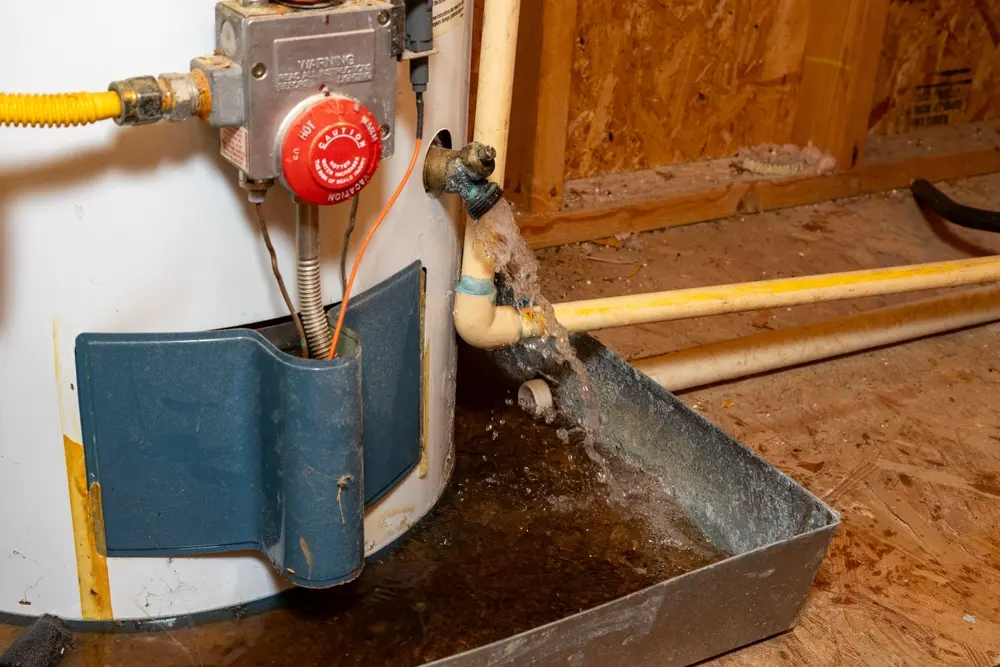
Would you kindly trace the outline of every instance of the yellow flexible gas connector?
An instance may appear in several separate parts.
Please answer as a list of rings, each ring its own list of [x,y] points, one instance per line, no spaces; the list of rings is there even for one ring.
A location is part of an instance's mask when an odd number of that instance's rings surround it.
[[[122,103],[118,93],[110,91],[97,93],[39,94],[14,94],[0,93],[0,125],[55,126],[70,126],[90,124],[101,120],[118,118],[122,111]]]

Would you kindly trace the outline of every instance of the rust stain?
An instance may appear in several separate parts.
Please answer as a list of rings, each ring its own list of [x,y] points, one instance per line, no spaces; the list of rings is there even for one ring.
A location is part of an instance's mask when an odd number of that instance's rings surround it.
[[[95,540],[96,552],[106,558],[107,553],[103,513],[103,507],[101,489],[101,485],[96,482],[90,485],[88,496],[89,510]]]
[[[312,575],[313,567],[313,561],[310,549],[309,548],[308,543],[303,536],[299,541],[299,545],[303,553],[307,563],[309,570],[309,577],[313,576]]]
[[[422,364],[422,411],[421,458],[418,467],[418,473],[421,478],[425,477],[429,470],[429,431],[430,401],[430,342],[425,339],[424,344]]]
[[[60,338],[58,323],[52,320],[52,333],[54,367],[58,405],[63,433],[63,440],[74,542],[82,614],[83,620],[111,620],[113,616],[106,552],[100,485],[96,484],[88,488],[85,458],[83,445],[71,438],[66,432],[69,428],[69,420],[74,413],[67,413],[63,398],[64,383],[59,342]],[[78,421],[73,422],[76,433],[80,430]]]
[[[109,620],[113,619],[107,560],[103,552],[103,519],[100,509],[100,487],[88,489],[83,445],[64,435],[64,445],[78,575],[82,614],[84,620]],[[101,538],[97,537],[95,519],[100,522]]]
[[[430,413],[430,343],[426,336],[425,324],[426,316],[426,272],[421,272],[420,310],[421,338],[424,342],[422,353],[421,410],[422,414],[421,427],[421,458],[419,462],[417,471],[420,478],[425,478],[429,470],[429,433],[430,427],[429,423]]]

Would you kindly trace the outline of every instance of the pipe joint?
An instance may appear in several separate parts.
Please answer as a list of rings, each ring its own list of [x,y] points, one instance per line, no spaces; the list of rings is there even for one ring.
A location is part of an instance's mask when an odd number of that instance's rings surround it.
[[[116,124],[134,126],[156,123],[164,118],[166,111],[166,101],[169,96],[169,87],[161,86],[159,81],[154,76],[142,76],[113,82],[109,87],[109,91],[117,93],[121,101],[121,114],[114,119]]]

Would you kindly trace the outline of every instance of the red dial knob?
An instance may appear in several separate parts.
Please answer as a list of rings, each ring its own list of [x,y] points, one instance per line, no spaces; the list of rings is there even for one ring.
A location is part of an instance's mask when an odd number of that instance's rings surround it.
[[[281,162],[285,183],[298,196],[308,202],[319,205],[337,204],[356,196],[371,180],[381,159],[382,145],[380,128],[373,114],[359,102],[343,97],[326,97],[301,112],[288,128],[281,147]]]

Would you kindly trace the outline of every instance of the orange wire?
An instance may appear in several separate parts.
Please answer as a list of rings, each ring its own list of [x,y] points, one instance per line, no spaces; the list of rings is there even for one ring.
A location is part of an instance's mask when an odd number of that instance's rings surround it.
[[[411,160],[401,182],[372,227],[367,234],[356,258],[348,281],[345,290],[333,337],[328,355],[328,360],[335,359],[337,346],[341,335],[352,289],[362,260],[367,248],[375,233],[387,217],[406,185],[416,165],[419,155],[422,141],[418,137]]]

